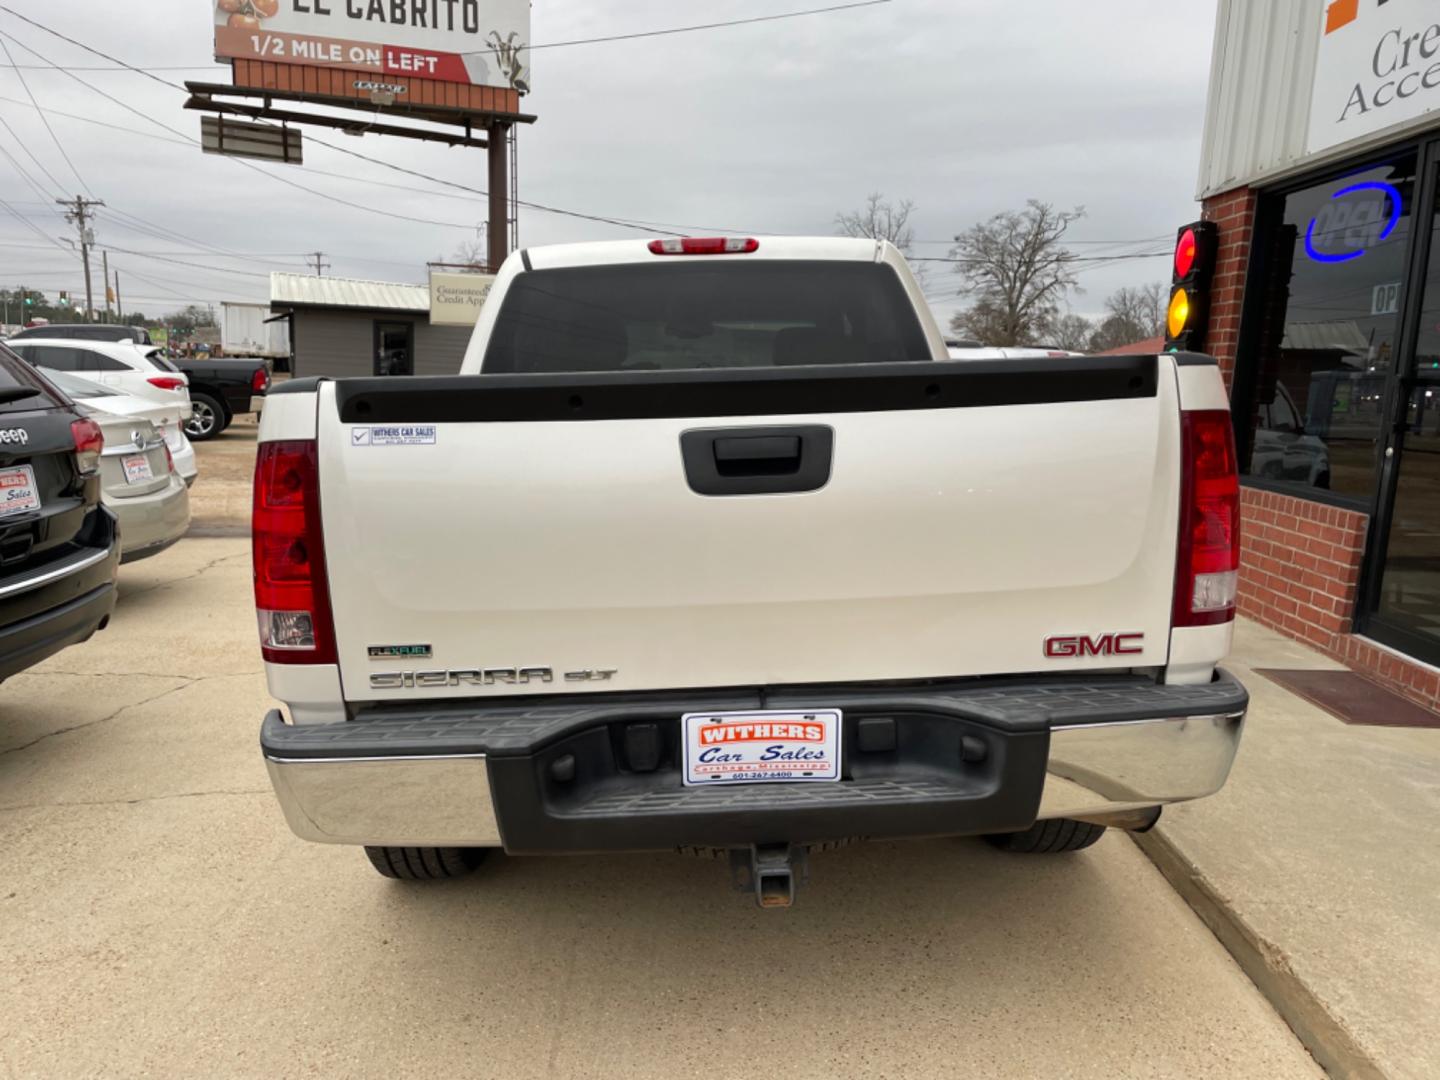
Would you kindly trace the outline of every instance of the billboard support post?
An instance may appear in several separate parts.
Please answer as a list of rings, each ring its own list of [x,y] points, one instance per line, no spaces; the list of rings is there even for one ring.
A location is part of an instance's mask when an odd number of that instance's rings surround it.
[[[491,126],[488,150],[488,194],[487,263],[491,273],[496,273],[508,254],[510,231],[508,219],[509,207],[509,171],[507,166],[508,124],[496,123]]]

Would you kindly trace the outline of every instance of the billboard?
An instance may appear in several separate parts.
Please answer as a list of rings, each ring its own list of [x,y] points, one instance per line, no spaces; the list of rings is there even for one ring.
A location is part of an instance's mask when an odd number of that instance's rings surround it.
[[[447,273],[432,271],[430,277],[430,321],[432,325],[475,326],[481,309],[495,279],[495,275],[471,273]]]
[[[265,61],[489,87],[529,92],[530,0],[213,0],[216,59]]]

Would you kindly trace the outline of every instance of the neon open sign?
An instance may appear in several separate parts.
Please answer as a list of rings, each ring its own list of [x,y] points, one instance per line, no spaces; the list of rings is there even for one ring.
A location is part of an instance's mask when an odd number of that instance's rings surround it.
[[[1402,215],[1402,194],[1395,185],[1379,181],[1367,181],[1346,187],[1334,193],[1329,204],[1308,223],[1305,240],[1306,253],[1312,260],[1322,263],[1342,263],[1363,257],[1368,249],[1367,244],[1383,242],[1393,233]],[[1365,191],[1379,192],[1382,198],[1363,201],[1354,200],[1336,205],[1335,201]],[[1345,249],[1337,253],[1323,251],[1316,247],[1316,227],[1321,224],[1323,218],[1324,224],[1320,231],[1322,246],[1344,245]]]

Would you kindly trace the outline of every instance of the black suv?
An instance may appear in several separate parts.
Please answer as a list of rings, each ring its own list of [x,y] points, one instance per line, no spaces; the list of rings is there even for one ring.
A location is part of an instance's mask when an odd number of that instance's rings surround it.
[[[110,342],[128,341],[140,345],[152,345],[147,328],[106,324],[48,324],[28,328],[11,335],[10,341],[32,338],[66,338]]]
[[[82,642],[108,623],[116,602],[116,578],[120,552],[115,517],[100,504],[100,453],[104,443],[97,423],[81,416],[69,399],[9,349],[0,344],[0,681],[25,669],[72,644]]]

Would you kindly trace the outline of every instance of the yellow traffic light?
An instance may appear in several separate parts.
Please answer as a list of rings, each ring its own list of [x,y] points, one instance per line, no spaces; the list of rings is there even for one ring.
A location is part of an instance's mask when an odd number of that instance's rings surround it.
[[[1173,294],[1168,308],[1167,329],[1170,338],[1178,338],[1186,329],[1189,321],[1191,306],[1189,296],[1185,288],[1179,287]]]

